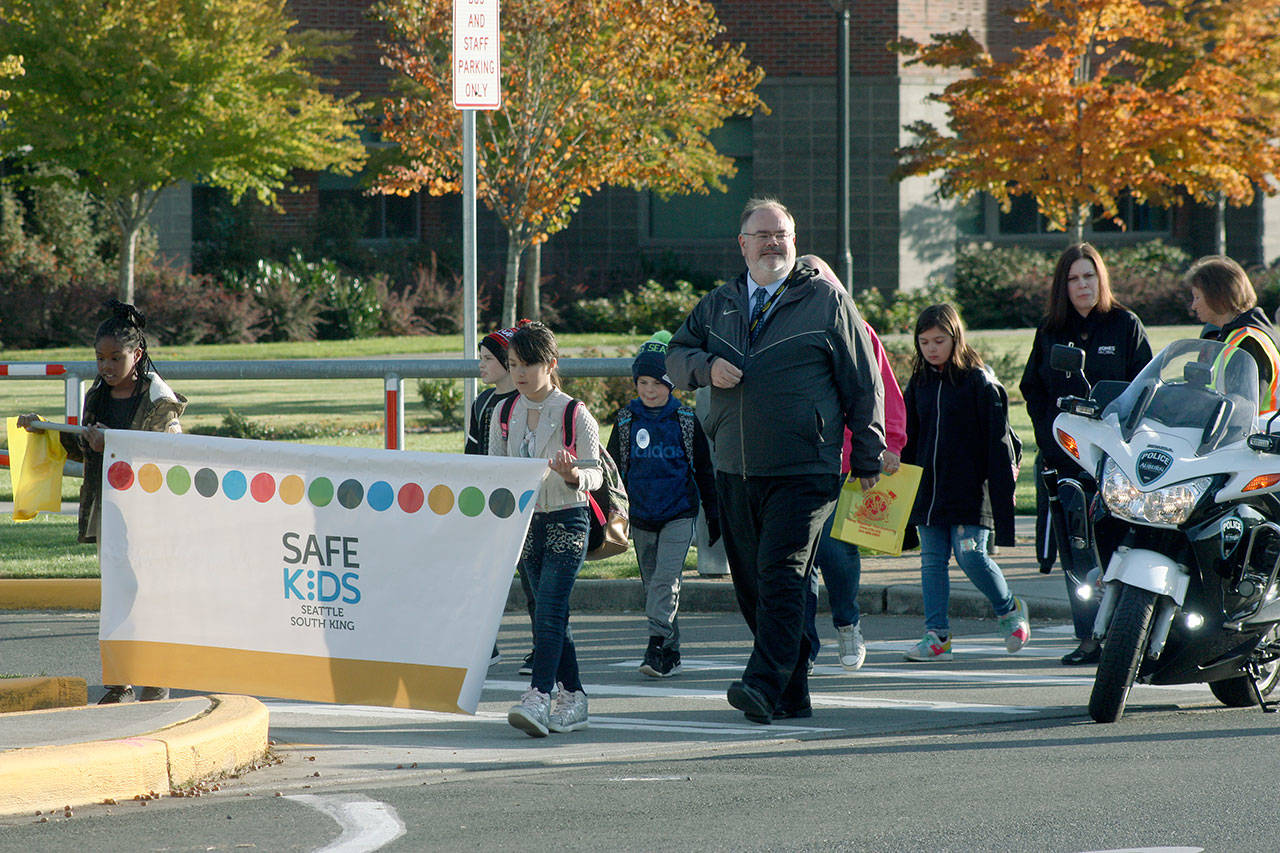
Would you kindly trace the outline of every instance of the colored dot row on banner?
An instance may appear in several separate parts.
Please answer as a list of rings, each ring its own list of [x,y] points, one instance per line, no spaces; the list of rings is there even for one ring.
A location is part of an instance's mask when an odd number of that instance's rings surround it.
[[[155,493],[166,487],[172,494],[182,496],[192,491],[205,498],[212,498],[220,492],[228,499],[238,502],[247,494],[257,503],[266,503],[277,497],[288,506],[306,502],[315,507],[326,507],[335,501],[344,508],[353,510],[364,504],[381,513],[396,505],[405,513],[416,513],[425,506],[438,515],[446,515],[456,507],[464,516],[477,517],[487,508],[497,518],[508,518],[516,511],[517,501],[510,489],[499,487],[486,496],[480,488],[469,485],[457,491],[443,483],[426,490],[416,482],[405,483],[397,489],[382,479],[366,486],[357,479],[346,479],[336,483],[328,477],[316,477],[307,484],[299,475],[287,475],[278,481],[269,473],[257,473],[250,478],[242,471],[231,469],[220,476],[210,468],[200,468],[193,474],[183,465],[174,465],[164,474],[155,463],[143,463],[136,471],[128,462],[116,461],[109,466],[106,479],[112,488],[122,492],[136,485],[147,493]],[[523,511],[536,493],[530,489],[519,497],[519,509]]]

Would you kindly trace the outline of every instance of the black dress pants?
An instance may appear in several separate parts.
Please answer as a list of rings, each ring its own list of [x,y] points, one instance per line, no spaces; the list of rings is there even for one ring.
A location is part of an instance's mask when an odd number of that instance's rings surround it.
[[[731,574],[739,607],[754,636],[753,650],[741,680],[762,693],[775,710],[797,710],[810,707],[807,674],[810,644],[803,631],[806,596],[818,540],[827,516],[833,509],[842,483],[839,475],[770,476],[745,477],[718,472],[716,478],[722,528]]]

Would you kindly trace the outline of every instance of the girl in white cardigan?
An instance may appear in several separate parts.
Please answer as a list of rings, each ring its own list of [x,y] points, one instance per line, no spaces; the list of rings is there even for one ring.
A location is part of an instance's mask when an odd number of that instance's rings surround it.
[[[602,485],[598,423],[580,402],[574,405],[572,448],[565,446],[564,415],[573,400],[558,388],[558,350],[554,334],[543,323],[533,322],[520,326],[510,340],[507,362],[518,393],[507,417],[494,418],[490,424],[489,455],[547,458],[550,470],[537,495],[534,514],[517,568],[526,574],[534,593],[534,653],[531,686],[508,714],[510,724],[535,737],[585,728],[588,723],[587,698],[580,679],[575,647],[568,626],[570,592],[585,560],[589,525],[587,492]],[[552,686],[559,688],[554,708],[551,703]]]

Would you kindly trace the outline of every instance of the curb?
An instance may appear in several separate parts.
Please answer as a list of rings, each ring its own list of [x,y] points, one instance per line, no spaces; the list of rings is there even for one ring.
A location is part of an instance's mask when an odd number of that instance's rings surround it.
[[[85,679],[72,677],[31,677],[0,680],[0,713],[8,713],[83,706],[87,704],[87,685]]]
[[[21,748],[0,753],[0,814],[14,814],[53,807],[82,805],[149,795],[217,778],[253,763],[267,752],[268,711],[262,703],[250,697],[218,694],[207,696],[211,707],[185,721],[141,736],[60,746]]]
[[[98,610],[100,606],[101,583],[99,578],[11,579],[0,579],[0,610]]]

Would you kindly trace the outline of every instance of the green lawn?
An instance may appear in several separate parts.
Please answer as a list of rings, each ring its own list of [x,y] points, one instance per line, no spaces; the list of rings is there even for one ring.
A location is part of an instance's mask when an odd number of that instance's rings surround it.
[[[381,380],[339,380],[296,382],[284,380],[183,381],[178,389],[192,400],[183,421],[186,427],[219,425],[229,409],[261,424],[281,427],[299,424],[320,425],[331,434],[304,443],[382,448],[383,387]],[[76,544],[74,517],[43,517],[18,525],[7,514],[0,517],[0,576],[96,576],[96,554],[92,546]],[[380,338],[359,341],[175,347],[155,351],[156,359],[212,359],[347,358],[430,353],[461,353],[461,336]],[[0,417],[34,410],[54,419],[61,419],[64,387],[60,381],[0,380]],[[413,383],[406,383],[406,449],[438,452],[459,452],[463,443],[461,431],[427,431],[427,417]],[[1024,406],[1016,402],[1011,409],[1011,423],[1024,444],[1024,459],[1015,496],[1019,513],[1034,513],[1033,465],[1036,444]],[[972,343],[984,356],[1011,364],[1022,359],[1031,346],[1032,329],[973,332]],[[88,350],[0,351],[0,361],[35,361],[88,360]],[[569,336],[560,339],[564,349],[633,347],[639,339],[621,335]],[[621,577],[637,575],[634,555],[587,564],[582,577]],[[1178,338],[1196,336],[1198,326],[1149,328],[1154,351]],[[12,501],[12,489],[7,468],[0,468],[0,501]],[[75,501],[80,481],[67,478],[63,484],[63,499]],[[1015,395],[1019,375],[1000,377]],[[0,430],[0,447],[7,446],[7,439]],[[886,336],[887,340],[908,340],[906,336]],[[687,566],[695,565],[692,551]]]

